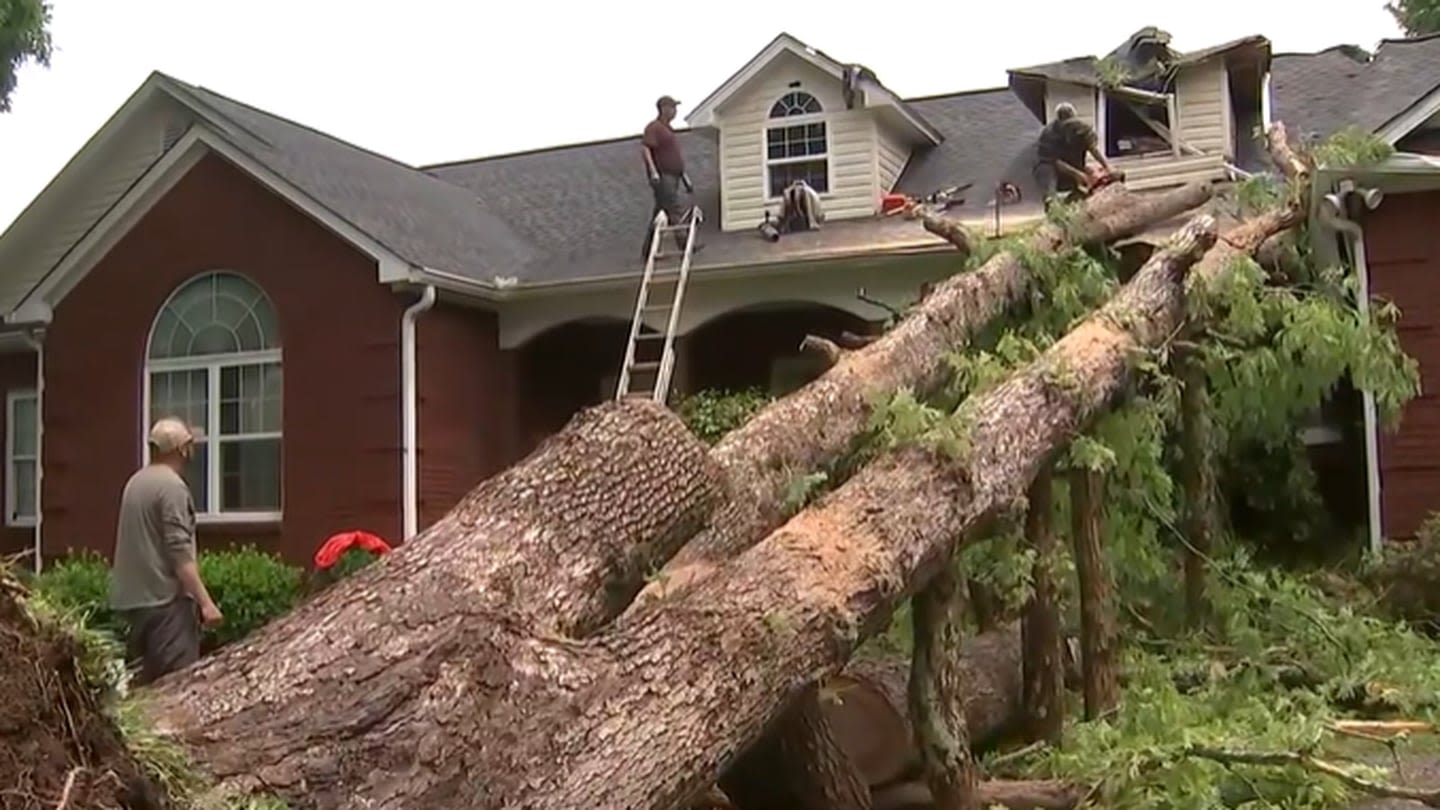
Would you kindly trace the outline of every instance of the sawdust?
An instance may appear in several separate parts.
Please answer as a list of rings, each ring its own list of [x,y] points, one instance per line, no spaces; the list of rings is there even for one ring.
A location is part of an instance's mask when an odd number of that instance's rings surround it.
[[[13,580],[0,581],[0,684],[5,685],[0,691],[0,806],[7,810],[159,810],[167,806],[126,750],[116,727],[102,709],[80,671],[78,646],[73,638],[57,629],[37,625],[26,612],[20,594],[13,589]]]

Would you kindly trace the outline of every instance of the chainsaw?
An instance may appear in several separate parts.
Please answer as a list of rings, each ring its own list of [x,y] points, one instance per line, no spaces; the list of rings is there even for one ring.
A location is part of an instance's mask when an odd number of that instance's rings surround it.
[[[1125,176],[1123,172],[1117,171],[1108,171],[1103,168],[1098,168],[1091,170],[1087,170],[1088,181],[1083,190],[1084,195],[1088,197],[1103,188],[1118,182],[1123,182]]]

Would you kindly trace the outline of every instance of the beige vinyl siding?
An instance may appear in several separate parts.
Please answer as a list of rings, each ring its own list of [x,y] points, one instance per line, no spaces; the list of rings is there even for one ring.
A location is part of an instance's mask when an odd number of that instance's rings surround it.
[[[839,81],[799,58],[784,53],[715,113],[720,136],[721,223],[725,231],[752,228],[762,221],[765,209],[778,210],[778,201],[767,199],[767,174],[765,156],[765,136],[770,108],[784,94],[798,90],[812,94],[822,105],[827,129],[830,191],[822,196],[827,221],[870,216],[878,209],[879,188],[877,152],[877,125],[872,112],[863,109],[845,110]]]
[[[887,193],[893,189],[909,158],[910,148],[906,142],[887,130],[883,126],[877,128],[877,155],[879,178],[878,189],[879,193]]]
[[[1045,122],[1051,121],[1056,106],[1064,101],[1073,105],[1079,118],[1098,129],[1097,116],[1097,92],[1095,88],[1064,82],[1049,81],[1046,86],[1045,103]]]
[[[1176,76],[1174,89],[1179,120],[1176,129],[1179,138],[1182,143],[1208,154],[1221,154],[1226,151],[1225,114],[1225,85],[1227,77],[1223,61],[1217,60],[1181,69]]]
[[[65,255],[144,173],[162,154],[166,126],[173,120],[184,125],[189,119],[172,118],[176,113],[168,111],[147,114],[143,120],[138,120],[124,138],[108,145],[103,155],[93,156],[94,164],[87,169],[89,178],[83,188],[73,188],[44,202],[44,208],[28,210],[22,215],[27,227],[35,221],[47,223],[21,239],[17,258],[10,266],[10,277],[0,292],[0,305],[9,308],[58,263]]]

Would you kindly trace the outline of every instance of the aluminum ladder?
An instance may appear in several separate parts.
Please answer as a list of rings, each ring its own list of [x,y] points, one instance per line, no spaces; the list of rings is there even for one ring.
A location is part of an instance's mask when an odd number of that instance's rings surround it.
[[[692,207],[679,224],[671,225],[664,210],[656,213],[654,229],[639,290],[615,397],[617,401],[629,397],[647,397],[662,405],[666,403],[675,363],[674,342],[702,215],[699,207]],[[662,259],[674,260],[675,253],[662,254],[661,247],[665,239],[685,233],[685,248],[679,255],[679,265],[657,270],[657,263]],[[645,316],[662,312],[667,312],[664,332],[643,332]],[[672,287],[667,301],[652,301],[651,296],[656,287]],[[658,354],[642,359],[641,348],[658,344]]]

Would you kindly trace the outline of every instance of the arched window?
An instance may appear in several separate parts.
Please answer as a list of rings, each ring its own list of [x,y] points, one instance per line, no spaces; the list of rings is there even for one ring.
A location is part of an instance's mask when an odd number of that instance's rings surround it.
[[[281,425],[282,379],[278,319],[272,303],[260,288],[242,276],[224,271],[197,276],[180,286],[160,309],[152,328],[147,349],[146,395],[149,419],[147,426],[163,416],[177,416],[205,430],[186,475],[194,494],[197,513],[210,516],[227,515],[249,518],[277,516],[281,508]]]
[[[786,187],[797,180],[803,180],[818,193],[829,192],[828,134],[822,106],[814,96],[801,90],[791,90],[773,104],[768,115],[771,122],[766,131],[766,164],[768,197],[779,198]]]

